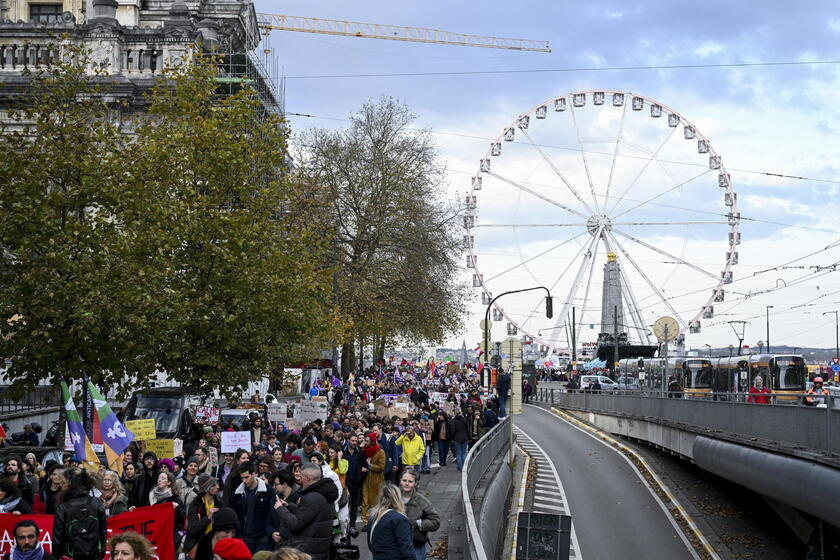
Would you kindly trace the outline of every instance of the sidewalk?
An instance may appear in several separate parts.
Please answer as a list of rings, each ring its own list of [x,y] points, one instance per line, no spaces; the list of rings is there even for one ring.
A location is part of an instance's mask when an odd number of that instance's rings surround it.
[[[435,463],[431,465],[431,474],[422,474],[418,485],[419,491],[431,501],[440,516],[441,526],[439,530],[430,535],[431,545],[429,549],[429,558],[440,558],[459,559],[463,557],[464,551],[464,544],[458,544],[459,538],[463,541],[464,532],[460,505],[461,501],[461,473],[457,471],[454,458],[444,467],[440,467]],[[367,546],[367,533],[360,531],[359,536],[352,543],[360,547],[360,560],[371,560],[371,555]],[[448,556],[432,556],[432,551],[436,549],[439,542],[448,539],[450,544]],[[361,530],[361,519],[356,525]]]

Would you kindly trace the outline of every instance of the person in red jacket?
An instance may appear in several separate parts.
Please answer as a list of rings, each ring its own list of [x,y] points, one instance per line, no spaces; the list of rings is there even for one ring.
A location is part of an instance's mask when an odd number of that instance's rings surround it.
[[[760,376],[755,376],[754,382],[749,391],[750,394],[747,400],[751,403],[767,404],[771,401],[769,396],[771,393],[770,389],[763,384],[763,378]]]

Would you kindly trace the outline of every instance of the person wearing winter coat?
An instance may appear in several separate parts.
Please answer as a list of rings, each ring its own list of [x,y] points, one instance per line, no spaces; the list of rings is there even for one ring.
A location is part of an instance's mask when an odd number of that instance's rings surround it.
[[[470,438],[468,422],[459,411],[451,422],[452,432],[451,440],[455,451],[457,470],[462,471],[467,452],[468,443]]]
[[[396,445],[402,446],[401,465],[400,473],[404,468],[409,468],[419,472],[421,462],[425,453],[425,445],[423,437],[416,434],[414,426],[406,425],[404,434],[395,441]]]
[[[372,560],[416,560],[411,523],[405,514],[405,506],[399,489],[395,486],[390,484],[382,487],[376,506],[372,512],[367,528],[367,543],[372,556]]]
[[[158,459],[155,453],[148,451],[143,455],[141,467],[135,478],[133,493],[130,500],[130,505],[137,507],[149,506],[149,493],[157,484],[159,470],[158,463]]]
[[[128,500],[118,474],[112,470],[105,470],[100,477],[99,489],[101,493],[99,497],[102,502],[108,518],[128,511]]]
[[[437,442],[439,462],[439,466],[443,467],[446,466],[446,461],[449,451],[450,442],[452,431],[451,423],[446,413],[441,411],[438,414],[433,427],[432,436],[432,440]]]
[[[309,464],[301,468],[301,480],[303,488],[300,492],[300,498],[297,504],[288,503],[278,497],[275,504],[276,514],[280,525],[289,530],[288,541],[284,544],[309,554],[313,560],[329,560],[333,521],[335,517],[335,511],[331,504],[339,498],[338,489],[332,480],[323,477],[319,465]]]
[[[386,462],[385,453],[376,442],[376,435],[372,433],[366,437],[365,441],[366,445],[362,450],[363,454],[362,472],[366,474],[362,487],[361,515],[363,523],[367,523],[369,509],[375,504],[381,489],[384,484],[384,470]]]
[[[52,553],[57,559],[65,555],[75,560],[101,560],[106,552],[107,529],[107,520],[104,506],[100,500],[89,495],[94,485],[91,476],[84,470],[74,469],[70,476],[68,489],[64,492],[57,507],[53,522],[53,534]]]
[[[400,491],[402,500],[405,504],[405,513],[412,525],[413,543],[416,560],[426,560],[427,545],[429,541],[429,534],[437,530],[440,526],[440,518],[431,502],[417,490],[417,474],[412,471],[405,471],[400,481]]]
[[[241,463],[238,470],[241,482],[234,491],[230,499],[230,507],[236,511],[241,528],[241,534],[239,535],[253,553],[263,550],[273,550],[274,545],[271,536],[276,530],[275,518],[272,514],[272,507],[276,498],[276,492],[263,479],[259,478],[253,463],[249,462]]]
[[[217,479],[206,473],[200,473],[196,479],[196,486],[193,491],[196,496],[187,507],[187,531],[189,531],[193,524],[203,519],[209,518],[223,506],[218,496],[219,490],[219,485]]]
[[[186,514],[184,505],[179,496],[177,490],[175,475],[170,472],[160,472],[158,476],[157,484],[149,493],[149,505],[155,505],[163,503],[171,503],[175,511],[175,516],[173,532],[173,540],[176,551],[180,545],[181,537],[181,531],[184,527],[185,517]]]

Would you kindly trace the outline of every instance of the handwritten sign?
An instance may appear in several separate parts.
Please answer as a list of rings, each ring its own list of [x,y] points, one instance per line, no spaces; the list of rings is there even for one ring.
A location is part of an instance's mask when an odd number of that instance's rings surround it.
[[[208,446],[208,454],[209,462],[211,469],[215,469],[219,466],[219,462],[218,449],[213,446]]]
[[[201,406],[196,407],[195,422],[201,424],[214,425],[218,424],[220,416],[220,408]]]
[[[221,453],[235,453],[240,448],[250,451],[251,449],[250,431],[227,431],[221,433]]]
[[[285,422],[287,417],[287,407],[285,403],[272,403],[267,405],[267,417],[269,421],[274,422]]]
[[[328,411],[328,405],[325,401],[309,400],[301,400],[295,408],[295,417],[299,420],[301,424],[306,425],[319,419],[322,420],[326,420]]]
[[[154,439],[145,441],[146,447],[146,451],[151,451],[159,458],[175,458],[175,440],[171,439]]]
[[[151,418],[150,419],[134,420],[126,421],[124,424],[126,428],[135,434],[135,439],[140,440],[152,440],[156,439],[156,435],[155,420]]]

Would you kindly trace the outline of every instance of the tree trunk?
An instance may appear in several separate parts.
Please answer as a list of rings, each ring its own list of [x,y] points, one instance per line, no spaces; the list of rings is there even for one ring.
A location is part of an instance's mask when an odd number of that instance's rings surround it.
[[[364,368],[364,347],[365,341],[364,336],[358,340],[359,345],[358,350],[358,370],[363,372]]]
[[[386,338],[384,335],[374,337],[374,344],[373,355],[374,363],[380,360],[384,361],[385,355]]]
[[[353,343],[344,343],[341,347],[341,373],[346,379],[346,376],[355,370],[355,347]]]

